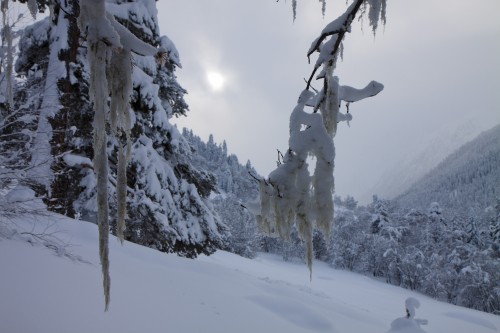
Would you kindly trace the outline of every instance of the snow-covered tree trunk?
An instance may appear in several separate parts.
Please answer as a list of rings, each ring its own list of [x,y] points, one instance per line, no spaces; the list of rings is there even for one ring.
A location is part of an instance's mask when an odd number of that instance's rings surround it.
[[[51,194],[48,203],[50,209],[69,216],[95,221],[95,215],[91,218],[82,214],[74,204],[75,199],[82,195],[84,180],[90,178],[95,179],[92,164],[90,160],[93,156],[92,138],[94,112],[88,92],[88,81],[86,48],[81,47],[81,36],[78,24],[79,2],[72,2],[70,7],[64,9],[69,15],[55,7],[54,15],[60,15],[66,17],[68,26],[59,28],[67,30],[60,33],[67,33],[67,48],[61,51],[59,55],[60,62],[64,63],[65,75],[58,82],[60,109],[49,121],[53,129],[51,143],[52,155],[56,157],[51,167],[54,172],[54,178],[51,184]],[[83,162],[82,157],[88,158],[88,162]]]
[[[13,36],[11,23],[9,19],[9,0],[1,0],[0,7],[2,15],[2,28],[0,29],[2,33],[1,39],[2,43],[2,47],[0,55],[3,58],[1,62],[3,68],[0,68],[0,88],[3,84],[5,88],[0,90],[3,96],[0,99],[0,103],[6,103],[11,109],[14,103],[13,100]],[[1,100],[5,98],[5,102]]]
[[[69,31],[70,21],[67,16],[56,11],[52,16],[45,19],[51,21],[51,28],[49,31],[49,40],[55,41],[50,45],[48,59],[48,65],[45,73],[41,72],[45,80],[45,86],[43,92],[41,103],[37,111],[38,115],[38,122],[35,137],[31,148],[32,154],[30,162],[31,166],[28,177],[36,180],[43,190],[41,194],[48,197],[52,197],[52,189],[51,185],[54,179],[54,173],[52,167],[55,161],[52,149],[53,129],[51,120],[56,117],[61,109],[61,92],[59,89],[59,82],[67,77],[66,67],[66,63],[60,59],[60,55],[64,53],[68,48],[68,40],[67,36]],[[73,12],[73,6],[61,3],[58,8],[69,13]]]

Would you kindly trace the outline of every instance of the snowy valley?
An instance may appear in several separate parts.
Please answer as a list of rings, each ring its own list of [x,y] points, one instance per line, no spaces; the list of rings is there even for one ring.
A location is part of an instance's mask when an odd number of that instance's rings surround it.
[[[0,288],[0,331],[8,333],[111,332],[160,332],[185,333],[200,332],[299,332],[384,333],[389,331],[394,319],[405,316],[405,301],[409,296],[418,299],[422,305],[416,311],[416,318],[427,319],[429,323],[420,328],[429,333],[491,333],[500,331],[500,317],[433,300],[423,295],[390,285],[364,276],[336,269],[315,260],[312,281],[305,265],[301,261],[283,262],[279,256],[259,253],[255,259],[248,259],[223,251],[193,260],[181,258],[127,242],[122,246],[114,236],[110,243],[112,286],[110,311],[103,312],[101,281],[97,247],[97,229],[94,224],[72,220],[56,214],[43,216],[19,217],[1,221],[6,224],[0,231],[0,264],[2,268]],[[46,241],[41,241],[31,234],[50,234]],[[422,332],[407,328],[391,332]]]

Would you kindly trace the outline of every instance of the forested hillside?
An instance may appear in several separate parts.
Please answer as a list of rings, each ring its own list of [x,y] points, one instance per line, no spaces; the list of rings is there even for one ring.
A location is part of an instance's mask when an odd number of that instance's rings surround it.
[[[382,197],[392,199],[408,191],[410,187],[433,169],[440,163],[450,154],[459,149],[461,146],[474,139],[481,133],[491,127],[491,122],[487,125],[481,125],[480,120],[475,117],[474,118],[442,124],[438,133],[433,135],[424,135],[419,141],[421,145],[418,149],[406,151],[401,160],[391,167],[385,170],[384,173],[373,188],[369,189],[366,193],[368,200],[370,199],[372,194],[375,193]],[[359,200],[367,199],[360,197]]]
[[[500,306],[500,124],[463,146],[445,159],[427,175],[417,182],[405,193],[394,200],[387,200],[374,196],[372,203],[364,207],[357,207],[352,197],[345,200],[337,199],[336,224],[331,236],[332,240],[328,259],[334,266],[381,277],[391,283],[422,292],[433,297],[457,304],[499,314]]]
[[[342,200],[338,198],[334,226],[331,236],[326,259],[335,267],[383,278],[386,282],[421,292],[437,299],[493,313],[500,314],[500,201],[489,207],[483,219],[464,217],[454,214],[455,218],[446,218],[443,210],[437,202],[431,202],[425,210],[399,208],[396,202],[382,199],[374,196],[372,203],[365,207],[357,207],[352,199]]]
[[[255,216],[247,207],[257,200],[259,193],[256,178],[259,176],[249,160],[244,166],[240,164],[236,155],[228,153],[227,145],[225,141],[221,144],[216,144],[212,134],[206,143],[189,129],[183,129],[183,135],[192,147],[193,164],[197,169],[206,171],[214,181],[215,186],[212,190],[210,200],[221,222],[228,228],[228,232],[220,249],[226,250],[249,258],[253,257],[258,249],[258,233]]]
[[[496,196],[500,196],[500,124],[495,127],[484,132],[476,138],[461,147],[445,159],[435,168],[412,186],[409,190],[395,199],[401,206],[421,209],[425,209],[432,202],[439,202],[446,216],[450,217],[457,216],[475,218],[483,215],[486,208],[493,205]]]

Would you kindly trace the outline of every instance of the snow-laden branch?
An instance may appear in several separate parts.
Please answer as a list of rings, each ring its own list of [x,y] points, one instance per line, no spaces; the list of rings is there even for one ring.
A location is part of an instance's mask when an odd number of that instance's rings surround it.
[[[339,86],[339,95],[341,100],[349,103],[359,101],[366,98],[371,97],[376,95],[383,90],[384,86],[380,83],[376,81],[371,81],[365,88],[359,89],[354,88],[349,86]]]
[[[307,54],[308,58],[316,51],[321,52],[321,46],[324,45],[323,42],[327,37],[332,36],[331,40],[324,49],[323,53],[328,53],[321,56],[326,60],[314,66],[313,70],[307,82],[306,90],[308,89],[317,70],[327,61],[332,65],[336,60],[336,56],[337,54],[346,32],[350,32],[351,24],[364,1],[367,0],[357,0],[352,3],[344,13],[325,27],[319,37],[312,44]]]
[[[355,0],[342,15],[327,25],[322,31],[320,36],[314,40],[308,52],[308,59],[315,51],[320,52],[305,88],[301,93],[297,103],[290,116],[290,127],[289,147],[282,161],[275,170],[270,173],[268,179],[260,180],[260,197],[261,211],[257,218],[261,230],[288,239],[294,223],[306,249],[306,262],[311,272],[312,258],[312,237],[314,225],[320,230],[328,242],[334,213],[333,199],[334,187],[334,169],[335,149],[333,139],[336,135],[338,122],[351,120],[353,115],[340,113],[341,102],[349,104],[376,95],[383,90],[383,85],[373,80],[365,87],[361,89],[339,84],[339,78],[333,75],[335,66],[345,33],[350,31],[352,23],[359,11],[369,7],[374,19],[380,17],[379,12],[383,7],[385,20],[385,0]],[[320,67],[323,71],[317,77],[323,79],[323,87],[319,92],[311,87],[311,81]],[[307,161],[311,155],[315,163],[314,173],[310,176]],[[312,112],[305,112],[306,105],[314,108]],[[371,15],[370,24],[374,26]]]
[[[346,33],[350,32],[352,23],[360,11],[365,13],[368,8],[368,14],[369,22],[375,32],[378,26],[379,19],[385,24],[386,20],[386,0],[356,0],[347,8],[345,12],[327,25],[322,31],[319,37],[315,39],[308,50],[307,55],[309,62],[311,55],[315,52],[319,52],[320,54],[307,82],[306,88],[308,90],[317,71],[322,65],[326,65],[335,67],[339,52],[342,47],[342,42]],[[324,42],[329,37],[331,38]]]
[[[292,225],[296,222],[298,232],[306,247],[306,261],[310,271],[312,266],[312,237],[314,222],[325,235],[329,235],[330,226],[333,215],[333,203],[331,199],[333,192],[333,164],[335,153],[333,142],[325,127],[321,114],[315,113],[308,113],[304,111],[307,101],[313,97],[313,93],[308,90],[304,90],[299,97],[298,102],[290,117],[290,129],[289,148],[283,159],[283,163],[278,168],[271,172],[267,182],[261,181],[261,203],[262,211],[258,220],[261,227],[269,232],[275,232],[284,239],[288,239]],[[316,165],[313,176],[309,175],[307,159],[311,154],[316,160]]]
[[[326,83],[324,88],[320,91],[306,103],[306,105],[314,108],[314,112],[321,110],[326,127],[329,133],[333,136],[335,135],[337,123],[344,121],[348,121],[352,120],[352,114],[344,114],[340,112],[340,106],[341,102],[345,102],[347,106],[351,103],[359,101],[369,97],[372,97],[383,91],[384,85],[376,81],[372,81],[365,87],[361,89],[339,84],[339,77],[331,77],[325,78]],[[325,88],[328,89],[328,93],[325,93]],[[327,101],[327,96],[329,100]]]
[[[153,46],[149,44],[144,42],[138,38],[125,27],[117,21],[112,14],[106,12],[106,17],[115,31],[119,35],[119,39],[121,47],[125,50],[144,56],[155,56],[160,50]]]

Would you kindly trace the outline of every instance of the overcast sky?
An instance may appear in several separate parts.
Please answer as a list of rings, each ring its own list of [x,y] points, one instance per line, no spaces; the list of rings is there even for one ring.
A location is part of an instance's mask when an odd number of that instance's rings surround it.
[[[378,96],[352,104],[350,109],[354,119],[349,128],[345,122],[340,124],[335,141],[337,155],[335,163],[336,194],[343,196],[350,194],[362,201],[370,197],[375,186],[394,169],[436,140],[446,142],[446,135],[456,136],[458,129],[476,134],[500,122],[500,37],[500,0],[417,0],[388,0],[387,25],[374,37],[367,22],[355,22],[345,41],[344,59],[338,63],[336,72],[342,84],[362,88],[372,79],[383,83],[386,89]],[[177,46],[183,67],[177,71],[179,83],[188,91],[186,99],[191,109],[187,118],[172,121],[181,128],[188,127],[206,141],[211,133],[217,143],[226,140],[229,152],[237,155],[242,164],[249,159],[260,174],[265,176],[276,167],[277,149],[287,150],[289,115],[313,68],[307,63],[306,52],[323,27],[347,7],[344,0],[327,0],[326,16],[322,18],[320,2],[313,0],[298,0],[297,20],[292,20],[291,1],[259,0],[162,0],[157,2],[161,33],[170,37]]]

